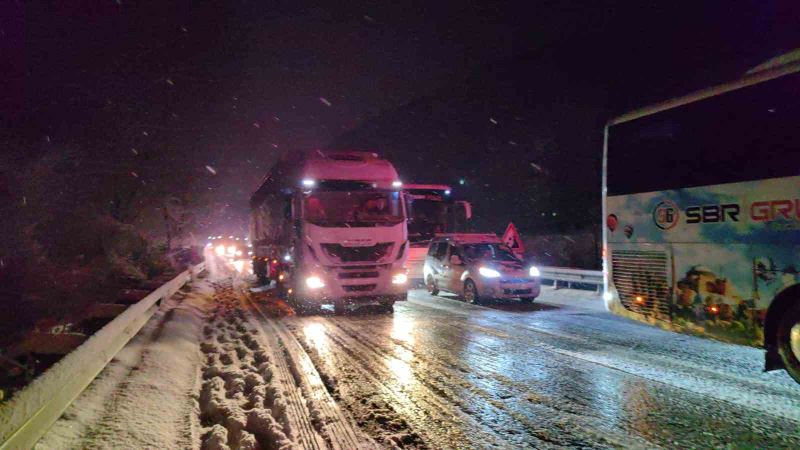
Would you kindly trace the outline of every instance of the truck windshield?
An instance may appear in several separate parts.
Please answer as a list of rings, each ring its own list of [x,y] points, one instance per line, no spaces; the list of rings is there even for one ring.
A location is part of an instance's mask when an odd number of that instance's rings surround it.
[[[482,243],[480,244],[467,244],[463,246],[464,251],[463,254],[467,259],[474,260],[480,259],[487,260],[517,262],[519,260],[506,245],[491,243]]]
[[[389,226],[397,224],[404,220],[404,216],[399,192],[393,191],[387,191],[365,190],[366,191],[317,191],[307,194],[304,200],[304,219],[316,225],[330,227],[383,226]]]

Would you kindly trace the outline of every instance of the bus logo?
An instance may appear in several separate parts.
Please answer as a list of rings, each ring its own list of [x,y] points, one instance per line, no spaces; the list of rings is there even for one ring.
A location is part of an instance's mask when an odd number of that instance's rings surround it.
[[[653,212],[653,219],[656,226],[663,230],[668,230],[673,228],[679,222],[679,209],[675,203],[669,200],[665,200],[657,204]]]

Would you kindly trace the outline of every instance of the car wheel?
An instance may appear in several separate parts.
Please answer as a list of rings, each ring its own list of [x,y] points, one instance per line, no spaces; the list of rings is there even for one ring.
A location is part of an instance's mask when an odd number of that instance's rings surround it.
[[[521,301],[523,304],[531,304],[535,301],[533,300],[537,297],[523,297],[522,296]]]
[[[469,279],[465,281],[463,299],[468,303],[475,304],[480,302],[480,298],[479,295],[478,290],[475,284],[472,280]]]
[[[431,275],[429,275],[426,282],[426,287],[430,295],[436,296],[439,292],[438,286],[436,285],[435,281]]]
[[[334,313],[337,315],[342,315],[346,314],[347,310],[345,302],[342,300],[338,300],[334,302]]]
[[[778,324],[777,335],[778,352],[788,373],[800,384],[800,304],[797,304],[789,309]]]

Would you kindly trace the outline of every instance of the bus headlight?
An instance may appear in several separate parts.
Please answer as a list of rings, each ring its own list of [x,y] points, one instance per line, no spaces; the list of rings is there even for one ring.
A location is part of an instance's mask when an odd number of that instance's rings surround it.
[[[407,283],[408,279],[406,273],[397,273],[392,276],[392,284],[403,284]]]
[[[479,270],[479,274],[487,278],[495,278],[500,277],[500,273],[496,270],[485,267],[480,267]]]
[[[529,276],[532,277],[540,277],[541,275],[540,271],[537,267],[533,266],[529,268]]]
[[[317,276],[311,276],[306,278],[306,286],[310,289],[319,289],[324,287],[325,285],[321,278]]]

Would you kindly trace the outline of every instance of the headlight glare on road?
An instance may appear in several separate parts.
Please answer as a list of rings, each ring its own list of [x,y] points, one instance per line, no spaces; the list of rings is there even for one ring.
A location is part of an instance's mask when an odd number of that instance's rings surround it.
[[[225,252],[225,246],[223,245],[218,245],[215,249],[215,253],[219,256],[224,256]]]
[[[319,289],[324,287],[325,285],[321,278],[317,276],[311,276],[306,278],[306,286],[310,289]]]
[[[500,277],[500,273],[496,270],[490,268],[484,267],[480,267],[479,270],[480,275],[481,275],[487,278],[495,278]]]
[[[529,276],[534,277],[540,277],[541,275],[540,271],[537,267],[533,266],[529,268]]]
[[[407,283],[408,279],[407,274],[405,273],[397,273],[392,276],[392,283],[395,284],[403,284]]]

